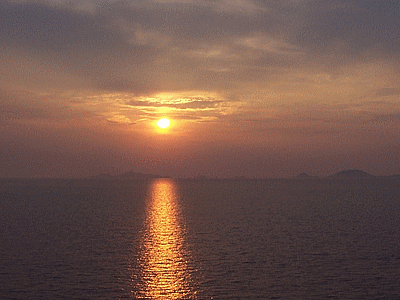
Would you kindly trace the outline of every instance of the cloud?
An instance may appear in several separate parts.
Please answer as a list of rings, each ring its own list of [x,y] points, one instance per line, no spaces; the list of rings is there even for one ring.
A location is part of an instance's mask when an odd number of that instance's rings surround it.
[[[99,49],[112,49],[114,45],[123,43],[121,35],[109,26],[107,26],[107,21],[104,17],[86,13],[82,13],[65,9],[62,7],[46,5],[41,3],[15,3],[6,1],[0,4],[0,14],[2,22],[0,32],[3,43],[13,47],[31,48],[50,53],[55,52],[65,52],[70,54]]]
[[[400,113],[396,114],[392,114],[380,115],[375,115],[370,122],[373,123],[386,124],[384,125],[395,124],[400,124]]]
[[[376,96],[382,97],[387,96],[393,96],[400,95],[400,88],[381,88],[376,91]]]
[[[3,1],[0,5],[1,24],[0,31],[4,50],[2,77],[9,73],[7,85],[12,86],[22,86],[27,89],[61,89],[75,92],[92,90],[95,94],[110,93],[127,93],[131,95],[131,106],[153,108],[167,107],[179,110],[204,110],[217,108],[236,99],[249,102],[254,101],[265,103],[290,102],[293,96],[304,102],[313,99],[327,101],[328,95],[346,97],[344,91],[357,80],[359,85],[365,84],[367,75],[361,75],[371,69],[360,67],[356,73],[354,66],[361,66],[368,59],[378,65],[376,57],[388,55],[398,51],[396,30],[400,23],[396,17],[399,6],[398,2],[354,1],[239,1],[86,1],[80,5],[67,5],[61,1]],[[154,101],[142,100],[160,92],[184,92],[188,95],[195,90],[215,92],[220,95],[229,95],[224,101],[213,99],[196,99],[182,103],[166,103],[159,99]],[[379,90],[380,83],[373,87],[377,96],[389,95],[397,90]],[[368,73],[368,83],[374,81],[379,73]],[[376,56],[367,58],[365,52],[372,48]],[[381,63],[382,75],[389,63]],[[391,30],[387,35],[385,27]],[[346,68],[340,68],[346,62]],[[271,92],[277,94],[271,98]],[[387,49],[392,44],[396,47]]]
[[[338,1],[325,1],[309,1],[307,10],[304,16],[305,20],[303,25],[296,37],[298,43],[314,51],[336,51],[341,49],[342,54],[353,56],[371,50],[384,54],[391,54],[398,53],[400,49],[400,37],[398,31],[400,27],[400,4],[397,0],[379,1],[368,0],[366,1]]]
[[[101,9],[91,12],[71,9],[62,5],[50,5],[43,2],[25,2],[15,3],[7,1],[0,4],[0,37],[5,54],[3,58],[11,70],[16,62],[14,58],[15,54],[27,61],[41,61],[43,66],[36,66],[35,72],[40,72],[42,68],[60,69],[74,77],[81,77],[85,87],[100,89],[130,90],[140,92],[148,90],[148,85],[137,74],[144,74],[152,65],[151,61],[155,55],[153,48],[143,45],[135,45],[129,42],[124,34]],[[21,74],[18,80],[28,79],[29,70],[25,74]],[[47,77],[43,79],[38,85],[46,86]],[[55,72],[54,76],[60,76],[59,72]]]
[[[252,36],[239,38],[237,42],[241,45],[247,47],[269,53],[288,55],[296,55],[303,54],[303,49],[290,44],[284,41],[269,37],[265,36],[261,35],[254,35]]]
[[[18,2],[6,1],[0,4],[1,23],[0,34],[6,51],[3,59],[10,69],[20,70],[15,77],[15,82],[23,82],[27,85],[50,86],[71,89],[93,89],[98,91],[129,92],[139,95],[150,95],[161,91],[208,90],[223,92],[248,84],[275,82],[283,74],[299,79],[298,74],[306,70],[310,73],[317,72],[325,63],[330,66],[338,63],[338,54],[329,58],[332,44],[348,49],[353,46],[346,44],[345,34],[329,27],[335,20],[335,13],[341,19],[344,11],[356,16],[356,23],[363,21],[357,8],[378,15],[377,9],[351,2],[346,5],[342,2],[284,1],[280,2],[262,1],[239,1],[86,1],[84,5],[68,5],[52,1],[47,2],[27,1]],[[16,57],[29,67],[25,72],[16,68]],[[32,74],[40,71],[47,70],[55,75],[36,76],[31,82]],[[327,40],[326,47],[319,44],[318,36],[323,36]],[[344,49],[344,60],[352,59]],[[335,36],[345,40],[337,41]],[[35,61],[36,66],[28,61]]]
[[[164,102],[162,100],[155,98],[151,100],[144,99],[140,100],[133,100],[128,102],[127,104],[136,107],[165,107],[177,109],[181,110],[185,110],[190,109],[195,110],[214,109],[218,105],[222,104],[222,100],[214,100],[199,98],[194,98],[176,99],[172,101]]]
[[[53,125],[57,123],[67,122],[84,123],[91,119],[96,119],[96,112],[85,107],[80,107],[69,104],[66,100],[65,96],[53,94],[40,94],[32,92],[16,91],[6,91],[0,90],[0,123],[7,124],[27,124],[52,123]]]

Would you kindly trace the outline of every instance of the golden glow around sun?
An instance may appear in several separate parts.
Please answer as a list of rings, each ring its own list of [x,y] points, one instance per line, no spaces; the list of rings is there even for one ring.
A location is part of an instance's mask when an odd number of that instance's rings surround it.
[[[169,127],[170,125],[170,120],[166,118],[162,118],[164,119],[159,119],[161,120],[157,121],[157,126],[160,128],[165,129]]]

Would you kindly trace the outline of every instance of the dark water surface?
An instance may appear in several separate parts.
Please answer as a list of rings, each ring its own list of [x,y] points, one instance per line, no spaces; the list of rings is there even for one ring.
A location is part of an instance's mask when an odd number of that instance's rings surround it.
[[[182,180],[159,179],[150,181],[33,180],[0,180],[0,299],[400,299],[400,182],[396,179],[377,179],[360,181],[298,180]]]

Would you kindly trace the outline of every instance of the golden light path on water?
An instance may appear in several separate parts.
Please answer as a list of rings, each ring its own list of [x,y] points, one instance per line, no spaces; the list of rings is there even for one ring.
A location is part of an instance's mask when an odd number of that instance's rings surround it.
[[[191,282],[187,262],[189,255],[183,248],[183,235],[181,225],[179,222],[179,208],[178,197],[175,184],[171,179],[159,179],[152,182],[150,190],[150,196],[147,209],[147,225],[145,233],[143,237],[143,248],[141,260],[141,282],[136,295],[138,299],[196,299],[196,295],[191,286]]]

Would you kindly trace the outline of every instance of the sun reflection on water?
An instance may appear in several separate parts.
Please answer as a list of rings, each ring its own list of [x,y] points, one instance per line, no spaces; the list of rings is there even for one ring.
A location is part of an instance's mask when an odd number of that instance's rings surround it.
[[[177,200],[178,199],[175,184],[172,180],[165,179],[161,179],[152,182],[150,190],[150,195],[147,210],[147,226],[143,238],[143,249],[140,260],[141,274],[141,279],[136,295],[138,299],[196,299],[195,294],[192,289],[190,283],[190,275],[188,269],[187,260],[189,256],[183,245],[183,235],[181,225],[179,222],[179,206]]]

